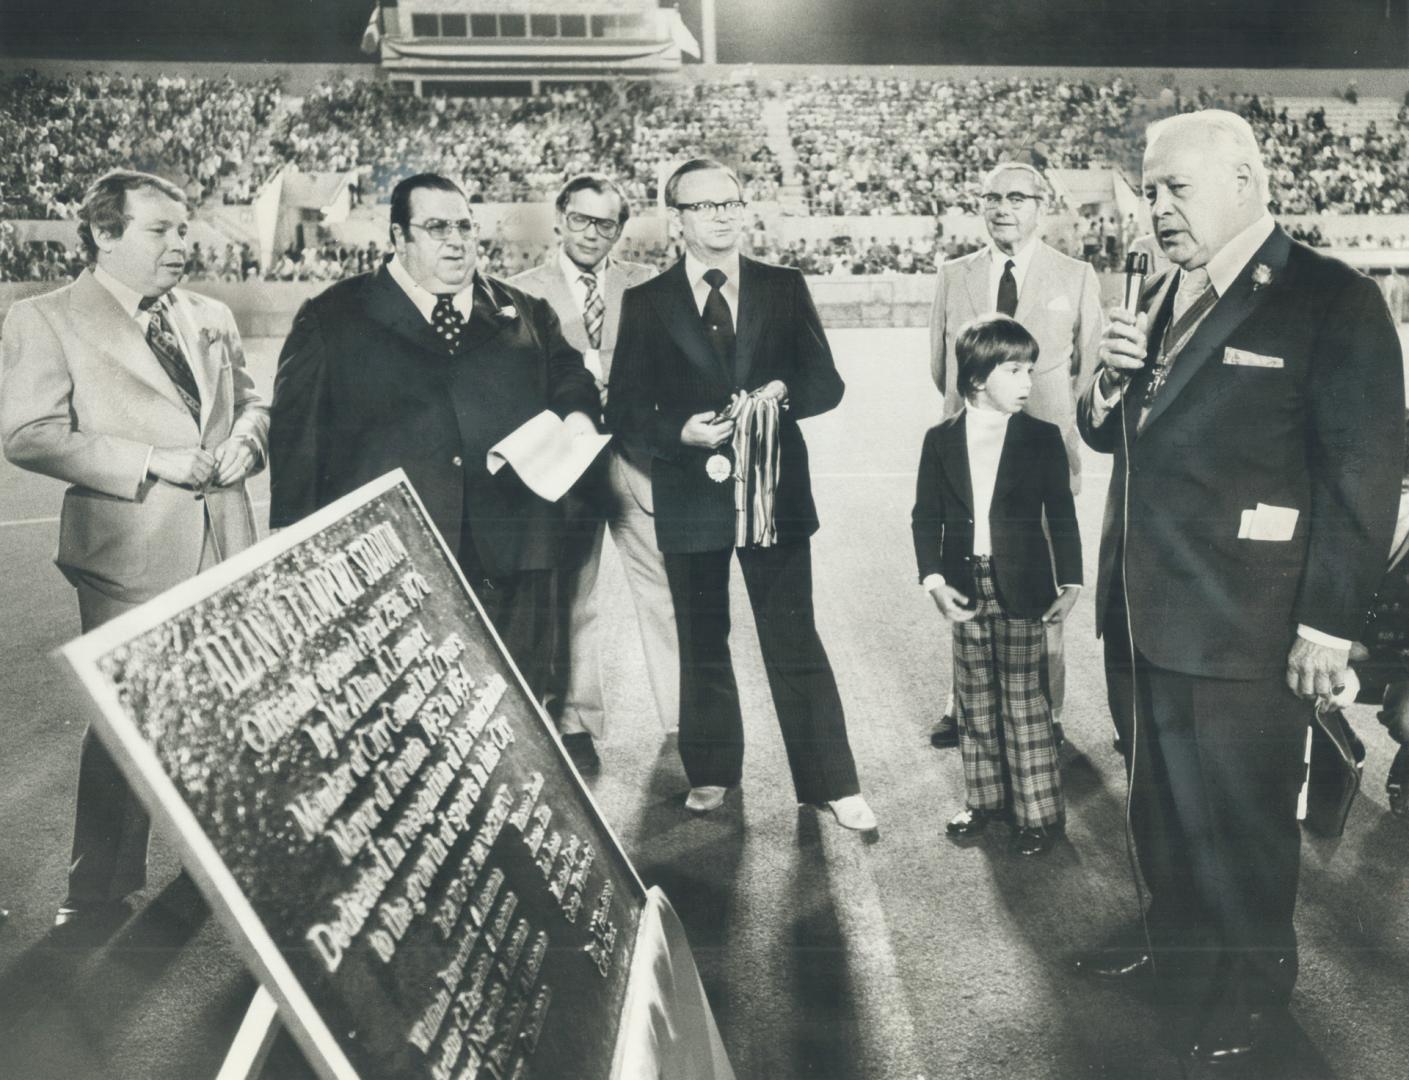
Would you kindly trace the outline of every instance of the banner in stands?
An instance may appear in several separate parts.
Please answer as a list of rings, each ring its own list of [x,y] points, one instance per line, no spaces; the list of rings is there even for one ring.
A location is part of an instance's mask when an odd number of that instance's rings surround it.
[[[178,833],[184,863],[245,953],[316,1070],[324,1077],[606,1077],[609,1073],[645,892],[404,476],[399,470],[62,649],[97,708],[96,729],[148,806]]]

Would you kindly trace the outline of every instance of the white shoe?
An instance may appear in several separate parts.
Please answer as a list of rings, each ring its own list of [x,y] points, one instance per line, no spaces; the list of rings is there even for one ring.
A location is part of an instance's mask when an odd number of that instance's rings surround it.
[[[707,813],[720,807],[724,801],[728,789],[721,786],[706,785],[692,788],[685,800],[685,807],[689,810],[699,813]]]
[[[828,801],[827,806],[831,809],[839,824],[846,828],[859,831],[873,831],[878,827],[877,819],[862,795],[858,794]]]

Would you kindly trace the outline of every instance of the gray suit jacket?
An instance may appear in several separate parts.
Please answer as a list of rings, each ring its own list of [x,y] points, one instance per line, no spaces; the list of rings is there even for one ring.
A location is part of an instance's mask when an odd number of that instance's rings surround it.
[[[240,550],[257,540],[253,514],[244,482],[199,494],[143,475],[150,447],[204,446],[212,450],[233,434],[248,434],[259,443],[261,461],[267,456],[268,409],[252,387],[234,317],[223,303],[179,288],[172,291],[172,320],[187,349],[202,405],[199,423],[191,415],[133,319],[89,271],[84,271],[73,283],[48,294],[18,302],[10,310],[3,331],[3,374],[0,378],[0,428],[6,457],[15,465],[66,481],[56,562],[71,580],[81,578],[108,595],[124,602],[142,602],[195,575],[200,565],[207,516],[223,557]]]
[[[1076,400],[1095,374],[1099,341],[1104,325],[1098,279],[1090,264],[1064,255],[1039,240],[1020,293],[1015,317],[1037,340],[1040,350],[1026,412],[1061,429],[1067,448],[1074,492],[1079,488],[1080,461],[1076,428]],[[988,247],[940,266],[931,322],[932,377],[944,397],[944,415],[956,414],[964,404],[957,390],[957,363],[953,349],[960,329],[970,320],[994,311],[989,282],[990,259]]]
[[[559,319],[564,336],[575,349],[585,353],[589,348],[582,311],[578,309],[559,262],[558,250],[554,251],[544,262],[509,279],[509,283],[532,295],[547,300]],[[646,265],[617,260],[609,258],[602,287],[605,304],[605,315],[599,352],[604,376],[609,378],[619,321],[624,290],[657,276],[658,271]]]
[[[557,314],[565,338],[577,351],[586,352],[590,347],[586,335],[583,313],[577,306],[560,264],[559,254],[556,249],[544,262],[509,279],[510,283],[530,294],[546,300]],[[625,290],[657,276],[658,271],[646,265],[609,259],[602,282],[605,310],[599,354],[604,379],[609,380]],[[619,464],[625,467],[616,470],[631,495],[647,513],[654,512],[648,458],[632,451],[618,439],[613,445]]]

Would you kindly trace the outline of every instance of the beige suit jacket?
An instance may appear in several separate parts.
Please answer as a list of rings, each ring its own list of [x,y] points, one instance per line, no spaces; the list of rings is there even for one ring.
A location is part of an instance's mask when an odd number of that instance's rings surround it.
[[[1076,429],[1076,400],[1095,374],[1099,341],[1104,325],[1098,278],[1090,264],[1064,255],[1039,240],[1021,289],[1014,317],[1036,338],[1040,350],[1026,412],[1061,429],[1068,453],[1074,491],[1078,490],[1080,473],[1079,438]],[[965,322],[994,311],[989,281],[990,255],[986,248],[941,265],[930,323],[932,375],[944,398],[944,416],[956,414],[964,403],[958,392],[954,344]]]
[[[14,304],[5,320],[0,348],[0,437],[6,457],[17,466],[66,481],[56,563],[71,581],[83,580],[117,600],[139,603],[198,573],[207,519],[221,554],[228,557],[257,539],[252,508],[243,482],[201,494],[144,475],[151,447],[216,447],[233,434],[249,434],[259,443],[261,464],[267,455],[268,412],[253,387],[232,313],[223,303],[180,289],[172,290],[171,319],[186,348],[202,402],[200,424],[191,416],[138,326],[110,292],[85,270],[70,286]]]
[[[555,250],[544,262],[509,279],[509,283],[548,302],[558,316],[565,337],[575,349],[583,353],[589,348],[582,311],[578,309]],[[605,308],[599,356],[604,376],[609,382],[624,290],[657,276],[658,271],[650,266],[612,259],[609,263],[602,286]],[[618,462],[627,466],[620,471],[631,496],[649,513],[653,511],[649,464],[617,442],[614,446]]]

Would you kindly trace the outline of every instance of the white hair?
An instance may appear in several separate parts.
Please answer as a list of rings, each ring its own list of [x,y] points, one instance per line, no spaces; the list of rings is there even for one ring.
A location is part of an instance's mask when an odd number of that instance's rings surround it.
[[[999,174],[1006,171],[1020,171],[1030,174],[1036,180],[1038,192],[1045,195],[1050,191],[1048,183],[1040,170],[1028,163],[1017,161],[1006,161],[998,164],[985,175],[982,182],[982,188],[987,189]]]
[[[1234,166],[1244,164],[1249,166],[1261,202],[1265,205],[1270,199],[1269,178],[1255,133],[1246,119],[1230,111],[1218,109],[1206,109],[1177,114],[1155,121],[1146,129],[1146,143],[1147,153],[1165,134],[1200,131],[1208,138],[1220,142],[1224,158]]]

